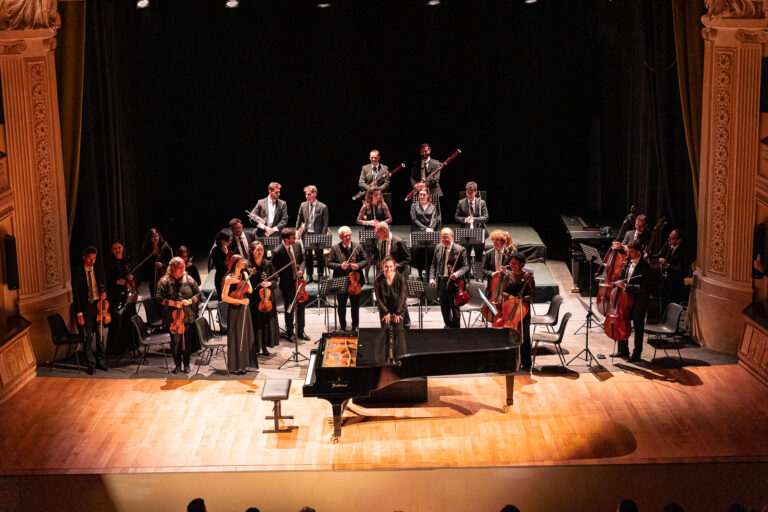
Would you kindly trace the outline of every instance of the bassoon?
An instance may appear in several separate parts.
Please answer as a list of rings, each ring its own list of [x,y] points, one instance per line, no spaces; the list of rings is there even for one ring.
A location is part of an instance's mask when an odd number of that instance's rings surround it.
[[[442,169],[448,165],[456,156],[462,152],[458,149],[449,157],[436,169],[427,176],[425,177],[424,182],[425,182],[433,178],[440,173]],[[406,202],[410,200],[418,191],[415,187],[408,195],[405,199]]]

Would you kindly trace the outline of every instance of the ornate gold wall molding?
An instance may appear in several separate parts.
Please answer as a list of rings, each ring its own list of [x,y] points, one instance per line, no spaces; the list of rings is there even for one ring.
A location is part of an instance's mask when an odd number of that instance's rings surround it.
[[[47,28],[54,29],[59,29],[61,22],[57,8],[57,0],[3,0],[0,3],[0,30],[21,30]]]
[[[764,3],[762,0],[705,0],[705,4],[708,10],[706,17],[714,20],[722,18],[729,19],[756,19],[765,18]]]

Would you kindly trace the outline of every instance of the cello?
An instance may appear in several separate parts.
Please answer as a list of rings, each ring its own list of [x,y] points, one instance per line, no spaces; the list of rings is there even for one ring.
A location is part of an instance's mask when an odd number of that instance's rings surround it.
[[[597,309],[603,316],[607,315],[610,309],[610,297],[615,282],[620,278],[622,267],[626,259],[626,255],[622,249],[615,249],[611,248],[606,254],[604,258],[604,269],[602,274],[596,278],[600,283],[596,301],[597,305]],[[614,241],[619,242],[630,227],[634,225],[635,219],[639,212],[637,206],[632,205],[627,216],[622,223]]]
[[[531,273],[525,272],[523,275],[523,283],[518,295],[508,297],[504,302],[499,313],[493,321],[492,327],[497,328],[509,328],[517,332],[521,332],[522,320],[528,313],[530,307],[528,303],[523,300],[524,293],[530,281]]]

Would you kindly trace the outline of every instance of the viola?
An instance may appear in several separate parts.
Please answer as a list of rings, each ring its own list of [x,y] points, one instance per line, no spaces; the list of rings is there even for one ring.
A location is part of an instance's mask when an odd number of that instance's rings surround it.
[[[272,290],[268,287],[262,287],[259,291],[259,295],[260,299],[258,307],[258,311],[266,313],[271,312],[273,308],[272,297]],[[266,281],[266,274],[262,273],[263,280],[262,282]]]
[[[172,322],[170,326],[170,331],[177,334],[183,334],[185,331],[184,315],[183,308],[179,307],[172,312]]]
[[[96,320],[99,324],[104,325],[108,325],[111,321],[111,316],[108,310],[110,305],[107,299],[102,299],[97,302],[97,306],[98,312]]]
[[[309,298],[308,293],[306,290],[306,282],[303,277],[299,277],[296,281],[296,287],[298,291],[297,297],[296,299],[298,303],[302,303],[306,302]]]
[[[464,287],[464,283],[462,279],[457,279],[458,289],[454,297],[454,304],[459,307],[468,303],[470,298],[468,293]]]
[[[362,289],[360,272],[354,270],[349,273],[349,283],[347,291],[349,295],[358,295],[361,293]],[[359,244],[353,249],[353,251],[348,262],[355,263],[355,259],[354,254]]]

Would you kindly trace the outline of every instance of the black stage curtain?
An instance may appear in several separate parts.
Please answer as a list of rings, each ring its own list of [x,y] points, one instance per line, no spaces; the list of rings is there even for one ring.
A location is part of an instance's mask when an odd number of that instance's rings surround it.
[[[443,160],[459,147],[463,152],[442,175],[444,216],[451,222],[459,193],[469,179],[487,191],[492,222],[530,222],[545,236],[562,233],[558,213],[600,210],[618,222],[631,202],[653,214],[663,210],[682,226],[692,201],[676,84],[671,14],[662,2],[604,1],[571,2],[445,1],[437,8],[423,2],[337,1],[331,8],[318,9],[315,2],[283,1],[241,2],[239,9],[225,9],[222,2],[157,1],[142,11],[129,2],[88,2],[83,159],[73,250],[77,252],[87,239],[106,245],[112,237],[126,238],[135,249],[145,229],[156,225],[174,246],[184,242],[196,253],[207,251],[217,230],[266,195],[267,183],[279,180],[294,223],[304,184],[316,184],[320,200],[330,205],[330,224],[354,224],[360,202],[351,202],[360,169],[372,147],[382,151],[382,162],[391,167],[417,159],[420,142],[431,142],[435,158]],[[410,223],[404,198],[410,189],[406,172],[392,177],[394,223]]]

